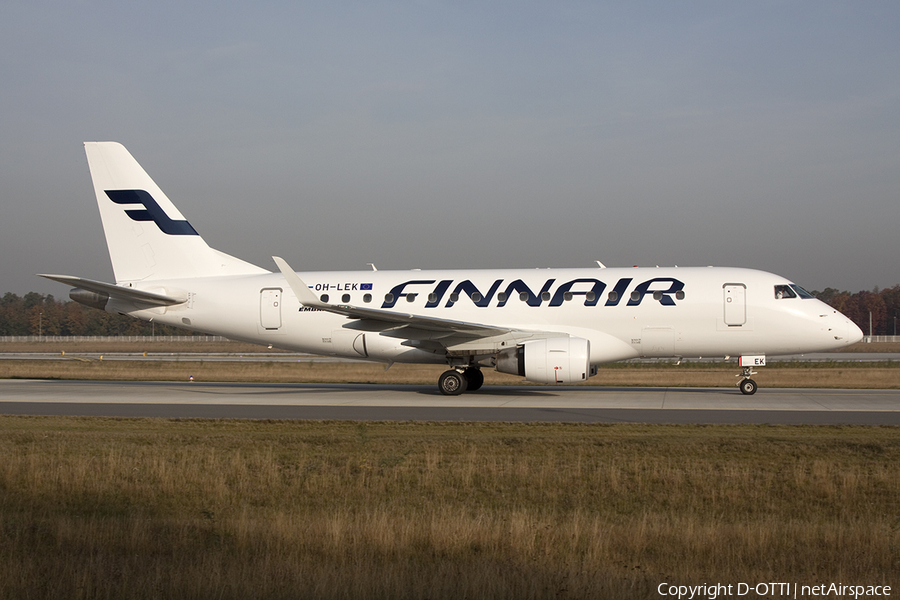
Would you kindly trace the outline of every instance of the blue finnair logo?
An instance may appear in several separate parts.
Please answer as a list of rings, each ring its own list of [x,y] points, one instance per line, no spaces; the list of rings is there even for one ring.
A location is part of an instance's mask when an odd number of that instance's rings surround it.
[[[126,214],[134,221],[153,221],[163,233],[170,235],[199,235],[186,220],[175,221],[169,217],[152,197],[149,193],[143,190],[105,190],[106,195],[115,203],[122,205],[136,204],[144,206],[144,210],[125,210]]]
[[[480,308],[488,307],[496,297],[496,308],[501,308],[514,298],[529,306],[538,307],[546,303],[550,307],[560,307],[579,296],[584,298],[583,306],[598,306],[603,300],[602,295],[607,288],[606,282],[592,278],[580,278],[560,283],[552,290],[557,281],[554,277],[546,280],[540,288],[532,287],[521,279],[508,282],[502,279],[495,280],[488,288],[480,289],[470,280],[457,281],[451,280],[409,280],[394,286],[385,296],[381,309],[393,309],[401,298],[413,303],[418,295],[427,294],[426,308],[436,308],[441,304],[448,291],[453,289],[443,307],[449,308],[466,298]],[[647,295],[663,306],[676,306],[676,301],[684,300],[684,283],[672,277],[656,277],[640,283],[632,288],[626,306],[639,306]],[[626,298],[625,293],[634,279],[630,277],[620,279],[607,295],[603,306],[618,306]]]

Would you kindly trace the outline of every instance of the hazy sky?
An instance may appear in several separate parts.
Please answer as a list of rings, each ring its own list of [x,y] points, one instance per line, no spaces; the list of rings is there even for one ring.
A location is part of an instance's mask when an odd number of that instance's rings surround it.
[[[114,140],[126,146],[212,247],[273,270],[272,254],[283,256],[298,270],[422,268],[592,266],[597,258],[609,266],[702,265],[744,266],[777,272],[812,290],[831,286],[852,291],[900,284],[900,3],[886,2],[420,2],[149,2],[4,0],[0,13],[0,293],[36,291],[66,298],[68,288],[33,276],[43,271],[113,280],[83,149],[84,140]]]

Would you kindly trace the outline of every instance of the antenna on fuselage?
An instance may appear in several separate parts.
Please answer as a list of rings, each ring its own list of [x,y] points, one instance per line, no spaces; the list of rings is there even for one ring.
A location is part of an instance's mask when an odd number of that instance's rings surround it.
[[[374,263],[373,263],[370,262],[365,264],[369,265],[372,269],[373,271],[377,271],[377,269]]]
[[[607,268],[601,261],[597,260],[594,261],[598,264],[598,266],[601,268]]]

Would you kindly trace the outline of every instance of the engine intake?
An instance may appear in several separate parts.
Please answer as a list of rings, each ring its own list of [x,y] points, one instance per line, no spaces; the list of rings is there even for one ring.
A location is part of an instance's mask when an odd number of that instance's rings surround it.
[[[558,384],[583,382],[593,374],[590,364],[590,342],[586,339],[574,337],[552,338],[530,341],[516,347],[503,350],[496,355],[496,371],[522,376],[531,382]]]

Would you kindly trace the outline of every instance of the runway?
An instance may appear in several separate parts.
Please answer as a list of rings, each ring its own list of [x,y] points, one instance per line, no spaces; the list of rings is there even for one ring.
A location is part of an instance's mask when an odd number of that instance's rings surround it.
[[[126,417],[429,421],[701,423],[732,423],[900,425],[900,390],[761,389],[753,396],[742,396],[736,388],[656,388],[489,386],[475,393],[454,397],[441,396],[433,385],[193,383],[30,380],[0,380],[0,414],[31,415],[70,415]]]

